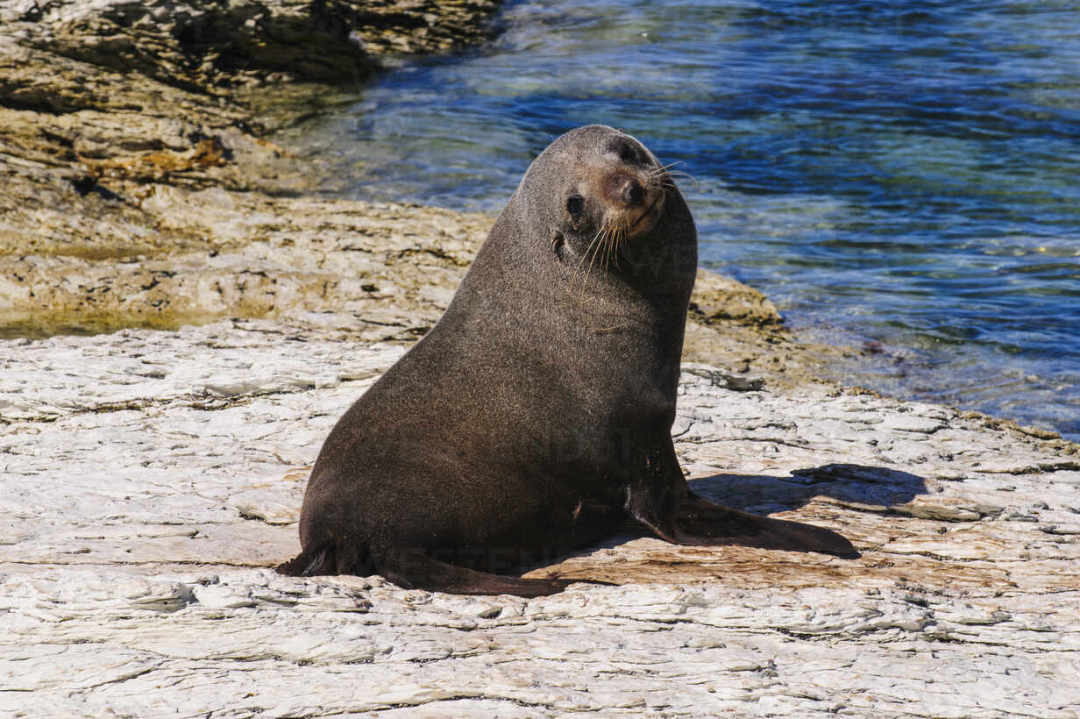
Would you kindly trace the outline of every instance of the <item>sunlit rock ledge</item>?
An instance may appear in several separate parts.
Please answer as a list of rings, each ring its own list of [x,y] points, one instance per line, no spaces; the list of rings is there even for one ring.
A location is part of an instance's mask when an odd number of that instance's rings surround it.
[[[327,101],[331,78],[270,67],[279,54],[249,54],[242,72],[221,62],[220,43],[170,45],[171,3],[0,3],[0,328],[0,620],[0,714],[18,716],[642,716],[1080,716],[1080,454],[1076,445],[1000,420],[818,382],[821,366],[845,350],[803,344],[784,331],[769,300],[732,280],[702,273],[692,303],[676,433],[677,451],[697,491],[732,506],[818,523],[846,534],[863,553],[857,560],[743,548],[683,548],[628,535],[534,572],[610,582],[616,586],[577,584],[561,595],[539,599],[471,598],[399,589],[377,578],[279,578],[269,567],[297,552],[296,521],[308,469],[334,420],[439,317],[492,219],[409,205],[358,203],[312,197],[302,166],[262,136]],[[203,24],[226,9],[253,13],[250,33],[310,26],[312,4],[233,2],[188,7]],[[486,17],[490,3],[400,3],[422,19],[394,26],[397,40],[365,40],[366,54],[441,49],[407,44],[437,24],[441,6]],[[357,20],[361,2],[320,4]]]
[[[0,341],[0,711],[16,716],[176,716],[467,715],[531,716],[604,715],[956,716],[1077,717],[1080,661],[1080,461],[1074,444],[1037,438],[972,414],[811,383],[781,389],[729,390],[726,371],[693,362],[684,366],[676,431],[678,453],[697,491],[733,506],[818,523],[845,533],[863,553],[858,560],[743,548],[678,548],[647,537],[625,536],[535,572],[612,582],[618,586],[574,585],[562,595],[532,600],[504,597],[468,598],[397,588],[378,578],[280,578],[269,567],[297,552],[296,520],[309,466],[334,421],[403,351],[401,343],[357,340],[350,314],[299,312],[276,320],[229,320],[171,331],[129,330],[91,336]]]

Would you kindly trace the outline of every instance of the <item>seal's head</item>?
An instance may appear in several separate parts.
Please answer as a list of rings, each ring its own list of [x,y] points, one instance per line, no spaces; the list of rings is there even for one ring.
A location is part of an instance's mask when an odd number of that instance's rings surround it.
[[[522,203],[529,218],[542,220],[532,226],[547,227],[547,241],[558,259],[569,265],[591,269],[597,267],[615,273],[633,273],[647,266],[654,271],[677,253],[696,267],[696,234],[687,208],[665,168],[644,145],[630,135],[606,126],[592,125],[574,129],[555,140],[530,166],[512,202]]]
[[[634,138],[620,133],[613,133],[589,148],[593,150],[579,160],[580,174],[565,189],[561,198],[564,211],[564,234],[581,241],[590,238],[598,238],[614,247],[628,240],[647,234],[652,229],[663,210],[666,175],[654,156]]]
[[[555,229],[551,239],[555,246],[566,244],[569,251],[578,255],[590,254],[615,255],[624,243],[650,233],[663,211],[666,191],[671,184],[664,170],[651,152],[633,137],[608,127],[595,125],[579,128],[560,137],[538,157],[523,181],[524,186],[540,179],[546,186],[541,196],[560,216],[551,224]]]

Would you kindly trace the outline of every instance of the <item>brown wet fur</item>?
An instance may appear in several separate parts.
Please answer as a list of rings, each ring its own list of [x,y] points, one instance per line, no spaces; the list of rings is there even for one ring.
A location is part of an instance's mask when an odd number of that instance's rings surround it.
[[[403,587],[471,594],[545,595],[563,590],[569,579],[520,577],[524,569],[551,564],[567,553],[614,535],[631,518],[669,542],[696,546],[741,545],[855,556],[851,543],[830,530],[738,512],[703,501],[688,490],[671,441],[686,313],[697,266],[695,227],[682,196],[655,157],[634,138],[604,126],[586,126],[559,137],[532,163],[438,324],[370,388],[341,418],[326,440],[309,480],[300,518],[301,554],[278,569],[289,575],[378,574]]]

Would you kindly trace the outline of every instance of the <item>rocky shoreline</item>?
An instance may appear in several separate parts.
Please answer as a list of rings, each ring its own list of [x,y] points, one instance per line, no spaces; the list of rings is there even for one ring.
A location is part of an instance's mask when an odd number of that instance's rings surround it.
[[[492,219],[420,206],[318,199],[300,162],[264,137],[328,107],[398,53],[442,52],[484,40],[496,2],[84,2],[0,1],[0,334],[0,472],[0,708],[14,716],[324,716],[511,716],[620,715],[1080,717],[1080,447],[1045,432],[949,408],[900,401],[819,381],[822,367],[848,350],[806,344],[786,331],[768,299],[730,279],[701,273],[693,300],[676,432],[679,455],[697,490],[733,506],[820,523],[844,532],[864,554],[857,561],[739,548],[685,549],[630,535],[538,571],[609,581],[619,586],[576,585],[563,595],[539,599],[466,598],[398,589],[376,578],[285,579],[267,569],[297,551],[295,525],[308,467],[339,413],[440,316]]]

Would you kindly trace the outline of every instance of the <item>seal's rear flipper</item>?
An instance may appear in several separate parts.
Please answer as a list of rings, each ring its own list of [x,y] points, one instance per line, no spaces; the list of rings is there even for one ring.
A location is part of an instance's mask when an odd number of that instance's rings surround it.
[[[418,549],[395,549],[390,551],[378,562],[378,573],[394,584],[403,587],[458,594],[481,595],[509,594],[524,597],[536,597],[558,593],[572,583],[568,580],[550,579],[528,579],[483,572],[453,565],[434,559]]]
[[[834,531],[811,525],[755,515],[714,504],[695,495],[691,492],[681,502],[676,522],[677,528],[676,539],[679,544],[694,545],[737,545],[782,550],[818,552],[852,559],[861,555],[849,541]]]
[[[278,573],[288,576],[307,576],[349,574],[364,576],[377,573],[401,587],[460,594],[490,595],[507,594],[525,597],[533,597],[554,594],[566,588],[572,581],[553,579],[526,579],[477,571],[435,560],[419,550],[391,550],[378,564],[377,568],[365,566],[339,566],[337,553],[332,545],[325,545],[316,549],[303,551],[300,555],[276,567]]]
[[[279,565],[275,568],[278,573],[287,576],[312,576],[332,574],[337,574],[335,553],[333,545],[324,545],[316,549],[303,551],[293,559]]]

